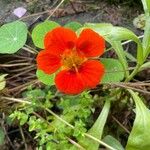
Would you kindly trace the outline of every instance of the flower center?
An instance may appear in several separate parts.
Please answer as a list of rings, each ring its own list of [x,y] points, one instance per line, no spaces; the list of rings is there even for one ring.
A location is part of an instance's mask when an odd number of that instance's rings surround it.
[[[86,58],[83,56],[79,56],[81,55],[77,54],[76,50],[73,49],[72,51],[68,50],[66,50],[62,56],[62,63],[64,68],[66,69],[70,69],[70,70],[78,72],[78,70],[81,65],[85,60],[86,62]]]

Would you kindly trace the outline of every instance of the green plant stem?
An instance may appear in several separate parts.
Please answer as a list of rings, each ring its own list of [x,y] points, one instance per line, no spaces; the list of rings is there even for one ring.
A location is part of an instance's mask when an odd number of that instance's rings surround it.
[[[141,66],[142,65],[138,64],[137,65],[133,71],[128,77],[129,78],[126,78],[125,82],[129,82],[139,71]]]

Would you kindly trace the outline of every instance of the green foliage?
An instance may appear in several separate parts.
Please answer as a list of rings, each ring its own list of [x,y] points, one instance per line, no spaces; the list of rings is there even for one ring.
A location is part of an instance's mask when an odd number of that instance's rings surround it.
[[[87,133],[100,140],[101,140],[102,135],[106,121],[109,113],[110,106],[110,102],[108,99],[105,103],[105,104],[99,116],[93,126],[89,129]],[[88,138],[88,137],[83,136],[79,139],[79,143],[83,145],[84,145],[84,147],[88,150],[98,150],[99,144],[98,142]]]
[[[121,97],[124,92],[119,89],[109,89],[109,94],[102,91],[103,98],[101,95],[102,101],[99,102],[103,104],[104,100],[106,101],[102,110],[95,123],[93,123],[94,117],[91,112],[95,110],[96,106],[93,107],[94,100],[90,94],[85,92],[80,95],[74,96],[68,96],[53,92],[52,85],[54,85],[54,78],[55,74],[49,75],[46,74],[38,69],[36,73],[39,80],[45,84],[50,85],[42,89],[33,89],[31,88],[23,94],[24,100],[28,102],[28,104],[24,104],[20,106],[10,115],[11,119],[15,119],[19,120],[20,125],[28,124],[29,131],[35,133],[35,138],[38,142],[38,149],[41,150],[45,149],[49,150],[53,149],[70,150],[77,150],[77,144],[78,144],[87,150],[99,150],[99,142],[84,135],[90,135],[100,140],[101,140],[105,125],[110,109],[110,100],[114,99],[114,94],[116,99]],[[150,4],[149,0],[142,0],[146,18],[146,22],[143,41],[141,42],[139,38],[131,31],[122,27],[117,27],[107,23],[86,23],[82,28],[82,25],[76,22],[71,22],[65,25],[65,27],[69,28],[79,33],[85,28],[90,28],[102,36],[110,44],[112,49],[116,52],[118,59],[106,58],[102,58],[101,62],[105,65],[106,71],[101,83],[121,82],[124,78],[126,82],[131,80],[138,72],[145,68],[150,66],[149,61],[144,64],[150,52],[150,16]],[[136,105],[136,118],[126,146],[126,150],[150,150],[150,111],[143,103],[138,95],[131,90],[129,90],[130,94],[131,94]],[[23,22],[15,21],[15,22],[3,25],[0,29],[0,53],[5,54],[5,53],[12,54],[18,51],[25,44],[27,37],[27,27]],[[55,22],[46,20],[45,22],[41,23],[34,28],[32,34],[32,39],[35,46],[44,49],[44,38],[45,34],[60,25]],[[135,58],[130,54],[124,52],[122,44],[124,40],[134,41],[137,45],[137,57]],[[106,136],[103,141],[107,143],[104,145],[108,148],[106,145],[111,146],[113,150],[124,150],[121,144],[116,139],[111,136]],[[130,73],[128,69],[127,57],[136,62],[136,68]],[[0,75],[0,90],[4,88],[6,83],[5,80],[5,75]],[[5,137],[2,129],[0,127],[0,144],[3,143]],[[76,144],[69,142],[72,141]]]
[[[146,16],[150,16],[150,1],[148,0],[141,0],[143,4],[143,6]]]
[[[96,138],[101,140],[102,135],[106,121],[109,113],[110,107],[110,100],[108,99],[105,103],[105,104],[99,116],[93,126],[89,129],[87,133],[95,137]],[[79,141],[80,144],[85,145],[83,146],[87,149],[85,150],[98,150],[99,144],[98,142],[83,136],[83,137],[80,138]]]
[[[10,118],[15,119],[16,118],[20,121],[20,125],[24,125],[27,121],[28,119],[28,115],[23,112],[15,111],[14,112],[14,113],[10,115]]]
[[[55,73],[54,73],[50,75],[46,74],[41,70],[37,70],[36,75],[41,82],[47,85],[54,85],[54,83]]]
[[[108,36],[111,31],[113,27],[113,25],[109,23],[85,23],[84,26],[86,28],[90,28],[101,35],[104,36],[105,39],[108,40],[107,38],[107,34]]]
[[[33,42],[35,45],[36,46],[43,49],[44,47],[44,37],[46,34],[46,33],[59,26],[59,24],[55,22],[46,20],[46,21],[43,22],[39,24],[33,29],[32,34],[32,38]]]
[[[146,16],[146,21],[145,28],[144,37],[142,42],[143,46],[143,54],[144,58],[143,62],[144,62],[150,53],[150,49],[149,45],[150,41],[150,25],[149,27],[150,21],[150,16],[148,16],[147,18]]]
[[[129,90],[130,94],[131,94],[136,105],[136,118],[135,118],[133,127],[131,132],[127,143],[126,150],[149,150],[150,148],[150,117],[150,111],[143,103],[140,97],[136,93],[131,90]]]
[[[72,149],[77,150],[76,146],[75,146],[68,141],[68,138],[72,139],[72,138],[77,140],[80,137],[87,131],[87,119],[91,114],[91,110],[93,102],[93,100],[89,94],[87,93],[82,93],[81,95],[75,96],[62,96],[55,102],[52,100],[55,98],[54,93],[51,93],[49,88],[45,88],[44,90],[36,89],[32,90],[31,87],[28,92],[23,93],[24,98],[31,101],[31,105],[24,105],[17,110],[13,112],[10,116],[13,120],[15,119],[19,120],[21,126],[25,123],[29,125],[29,130],[30,132],[35,131],[36,133],[35,137],[38,141],[39,148],[45,149],[43,148],[50,149],[63,149],[61,150]],[[60,117],[64,120],[73,125],[74,125],[74,129],[70,128],[70,127],[63,123],[57,118],[50,114],[46,109],[50,110],[57,109],[58,112],[61,112],[57,115]],[[42,114],[44,115],[38,115],[40,114],[38,113]]]
[[[66,26],[63,26],[71,29],[75,31],[76,31],[82,27],[82,25],[80,23],[76,22],[70,22],[64,25]]]
[[[4,142],[5,138],[5,134],[2,128],[0,126],[0,144],[1,146]]]
[[[103,140],[103,141],[117,150],[124,150],[123,146],[122,146],[118,140],[113,137],[109,135],[108,135],[104,137]]]
[[[137,60],[139,64],[142,64],[143,60],[143,51],[142,44],[136,35],[131,31],[125,28],[121,27],[113,27],[111,31],[108,36],[108,37],[112,42],[116,41],[120,41],[121,42],[123,40],[132,40],[137,43],[138,46],[137,51]],[[122,52],[121,49],[120,52]]]
[[[5,24],[4,25],[0,27],[0,53],[3,54],[12,54],[16,52],[21,48],[22,48],[25,43],[27,39],[27,28],[26,24],[20,21],[16,21],[11,23]]]
[[[144,63],[140,68],[140,71],[145,69],[150,68],[150,62],[148,62]]]
[[[123,68],[121,64],[117,59],[107,58],[102,58],[101,61],[104,65],[106,70],[104,71],[106,72],[101,82],[103,83],[118,82],[124,79],[124,73]]]

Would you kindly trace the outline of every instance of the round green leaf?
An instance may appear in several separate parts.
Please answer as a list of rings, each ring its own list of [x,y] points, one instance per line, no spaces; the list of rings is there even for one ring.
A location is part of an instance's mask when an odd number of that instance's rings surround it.
[[[124,71],[122,65],[117,59],[107,58],[102,58],[101,61],[103,65],[104,63],[105,68],[105,72],[107,73],[105,73],[101,82],[103,83],[118,82],[122,80],[123,80],[124,76]]]
[[[75,31],[76,31],[83,26],[79,23],[77,22],[69,22],[71,23],[67,23],[64,27],[70,28],[71,29]]]
[[[32,38],[33,42],[35,45],[36,46],[40,48],[44,48],[44,37],[48,31],[49,31],[59,26],[61,26],[57,23],[52,21],[47,21],[47,20],[44,22],[39,24],[33,29],[32,34]]]
[[[46,74],[41,70],[37,70],[36,75],[41,82],[47,85],[52,85],[56,84],[54,83],[55,73],[54,73],[50,75]]]
[[[20,21],[14,21],[16,22],[9,23],[4,25],[0,27],[0,53],[5,54],[5,53],[12,54],[16,52],[21,48],[22,48],[25,43],[27,39],[27,28],[26,24]]]

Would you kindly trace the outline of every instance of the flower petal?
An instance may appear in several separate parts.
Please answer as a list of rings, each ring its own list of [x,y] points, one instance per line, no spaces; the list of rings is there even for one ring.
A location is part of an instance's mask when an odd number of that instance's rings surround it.
[[[79,71],[81,77],[84,82],[84,83],[87,89],[88,88],[93,88],[97,86],[95,85],[98,85],[102,78],[104,74],[104,68],[103,63],[102,65],[99,61],[95,60],[89,60],[84,63],[82,65]]]
[[[45,49],[46,49],[53,53],[54,52],[58,54],[61,54],[64,50],[68,49],[72,49],[75,45],[76,39],[77,41],[77,37],[75,33],[75,32],[67,28],[62,27],[58,27],[54,29],[46,34],[44,41],[44,43]]]
[[[61,61],[60,57],[59,57],[56,55],[52,54],[45,50],[41,50],[43,51],[40,51],[36,59],[37,61],[37,67],[38,69],[43,71],[47,74],[51,74],[55,72],[59,69],[61,65]]]
[[[56,76],[55,80],[56,86],[60,91],[66,94],[78,94],[82,92],[85,88],[85,87],[81,78],[80,75],[75,72],[67,70],[62,70],[64,71],[59,72]]]
[[[84,29],[81,33],[77,41],[77,49],[79,53],[83,53],[86,57],[94,57],[102,55],[104,51],[105,47],[105,41],[103,37],[102,37],[98,34],[92,30],[90,29]]]
[[[89,60],[82,64],[82,65],[78,71],[79,71],[78,73],[74,71],[66,70],[64,70],[60,72],[56,75],[55,82],[57,88],[62,92],[66,94],[78,94],[85,90],[89,88],[93,88],[97,86],[95,85],[98,85],[104,74],[104,68],[102,64],[98,61],[94,60]]]

